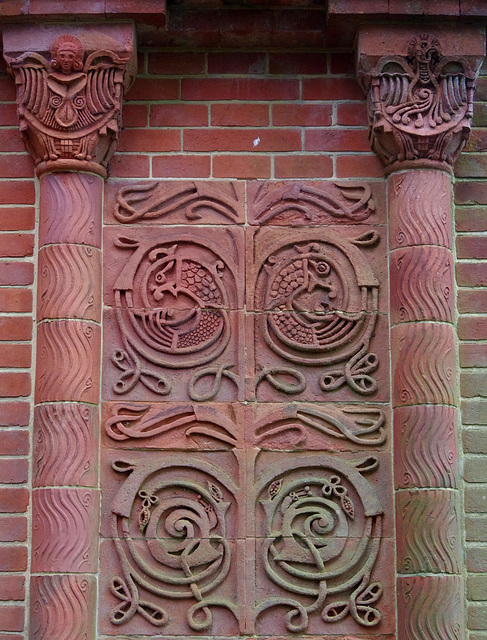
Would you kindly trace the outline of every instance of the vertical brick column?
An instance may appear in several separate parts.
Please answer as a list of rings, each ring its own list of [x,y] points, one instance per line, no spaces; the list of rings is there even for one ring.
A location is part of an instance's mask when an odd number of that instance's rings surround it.
[[[457,345],[453,272],[451,184],[452,165],[468,138],[472,113],[475,78],[484,53],[483,34],[475,29],[454,34],[446,28],[419,35],[397,27],[389,27],[386,38],[379,27],[362,32],[359,41],[359,77],[368,96],[371,146],[384,163],[388,179],[390,301],[395,500],[396,504],[396,548],[398,627],[398,640],[439,640],[464,637],[464,599],[457,435],[458,416]]]
[[[96,574],[98,569],[100,492],[99,487],[99,416],[101,341],[101,231],[103,184],[107,166],[118,140],[123,92],[130,79],[130,67],[133,63],[132,30],[129,26],[77,27],[75,33],[68,33],[60,26],[11,25],[4,36],[5,56],[16,82],[18,111],[24,141],[33,158],[40,181],[39,244],[37,267],[37,343],[35,389],[30,602],[30,638],[34,640],[60,638],[92,639],[96,637]],[[33,48],[27,52],[20,50],[26,42]]]

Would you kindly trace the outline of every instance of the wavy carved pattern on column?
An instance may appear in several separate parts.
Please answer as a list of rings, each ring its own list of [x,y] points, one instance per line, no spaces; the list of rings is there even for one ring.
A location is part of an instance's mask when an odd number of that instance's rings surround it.
[[[35,398],[36,402],[73,401],[97,403],[99,395],[99,363],[101,338],[99,325],[82,321],[70,320],[59,320],[51,322],[44,322],[38,326],[37,351],[37,366]]]
[[[96,572],[98,563],[98,542],[92,533],[98,530],[99,495],[97,491],[83,488],[47,488],[34,490],[32,501],[33,524],[32,531],[32,571],[37,572],[88,572]]]
[[[86,611],[93,611],[96,607],[96,582],[94,576],[84,575],[47,575],[31,577],[31,602],[30,639],[35,640],[52,640],[57,637],[66,640],[85,640],[95,637],[95,631],[94,618],[86,615]]]
[[[101,219],[103,182],[97,175],[74,173],[56,173],[43,175],[41,179],[40,208],[42,215],[40,222],[39,235],[40,245],[60,243],[68,243],[85,244],[101,248]]]
[[[78,318],[96,321],[100,322],[101,306],[101,258],[100,251],[89,246],[66,244],[46,246],[39,251],[38,262],[38,301],[37,308],[39,320],[50,318]]]
[[[398,572],[403,573],[458,573],[460,569],[460,561],[461,551],[456,492],[441,489],[435,490],[423,490],[401,491],[396,494],[396,517],[397,525],[401,532],[397,539],[397,554]]]
[[[458,460],[458,450],[456,433],[457,409],[453,407],[438,405],[417,405],[396,408],[394,424],[395,433],[394,442],[395,446],[394,465],[396,488],[422,487],[457,488]]]
[[[99,429],[99,418],[97,408],[91,405],[62,403],[36,406],[34,414],[34,428],[35,438],[34,447],[33,482],[34,486],[96,486],[98,474],[97,463],[97,444]]]
[[[463,636],[463,587],[461,578],[457,576],[411,576],[399,578],[397,583],[398,603],[398,626],[401,631],[401,640],[457,640]]]

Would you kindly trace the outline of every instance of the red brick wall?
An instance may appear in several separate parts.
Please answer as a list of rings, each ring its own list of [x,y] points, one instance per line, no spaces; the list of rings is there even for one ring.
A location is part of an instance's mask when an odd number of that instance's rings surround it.
[[[352,53],[249,51],[149,51],[139,52],[139,77],[128,95],[123,115],[124,131],[110,169],[111,181],[134,177],[219,179],[360,178],[382,180],[382,169],[367,140],[367,122],[364,97],[354,77]],[[34,282],[35,185],[32,162],[23,147],[17,127],[14,86],[3,68],[0,78],[0,421],[0,612],[0,639],[18,640],[24,627],[23,584],[29,561],[27,544],[29,426],[31,389],[32,305]],[[486,169],[487,103],[487,77],[480,80],[474,134],[458,164],[456,189],[457,213],[458,296],[461,380],[463,400],[466,523],[470,640],[485,640],[487,625],[487,457],[487,350],[487,182],[482,179]]]
[[[468,626],[471,631],[469,640],[485,640],[487,632],[487,390],[487,179],[487,157],[485,153],[487,142],[487,66],[484,65],[478,84],[474,114],[474,130],[465,150],[457,163],[455,192],[456,216],[457,286],[460,374],[462,401],[463,443],[464,453],[466,562],[467,570]]]
[[[33,303],[35,228],[35,186],[33,176],[33,164],[22,143],[17,123],[14,85],[3,66],[0,70],[0,306],[0,545],[0,639],[18,640],[24,627],[24,589],[25,575],[28,565],[28,545],[29,463],[29,427],[31,416],[32,309]]]

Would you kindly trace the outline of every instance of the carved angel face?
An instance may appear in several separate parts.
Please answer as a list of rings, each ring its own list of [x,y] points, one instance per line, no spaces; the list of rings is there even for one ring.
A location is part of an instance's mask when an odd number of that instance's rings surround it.
[[[62,73],[67,74],[72,72],[77,58],[75,52],[69,49],[62,49],[57,52],[56,60]]]
[[[75,36],[65,35],[56,39],[51,48],[52,62],[52,69],[58,70],[67,75],[73,72],[77,72],[81,70],[83,65],[84,50],[79,40]]]

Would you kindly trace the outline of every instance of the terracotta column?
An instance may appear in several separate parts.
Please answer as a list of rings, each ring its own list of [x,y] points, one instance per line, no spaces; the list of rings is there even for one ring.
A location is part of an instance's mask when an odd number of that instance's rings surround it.
[[[484,54],[484,35],[480,29],[456,28],[440,28],[418,34],[405,28],[369,28],[361,32],[358,43],[359,77],[368,96],[371,146],[384,163],[388,182],[390,302],[397,554],[398,640],[442,640],[463,638],[463,613],[462,554],[457,436],[458,403],[451,191],[452,166],[469,135],[476,74]]]
[[[133,34],[130,25],[81,26],[68,30],[66,26],[10,25],[4,31],[5,56],[18,88],[18,108],[21,131],[40,178],[39,241],[37,280],[37,346],[35,387],[30,608],[30,639],[95,638],[96,595],[100,499],[98,463],[101,336],[101,225],[103,184],[108,163],[118,141],[123,93],[129,81],[133,57]]]

